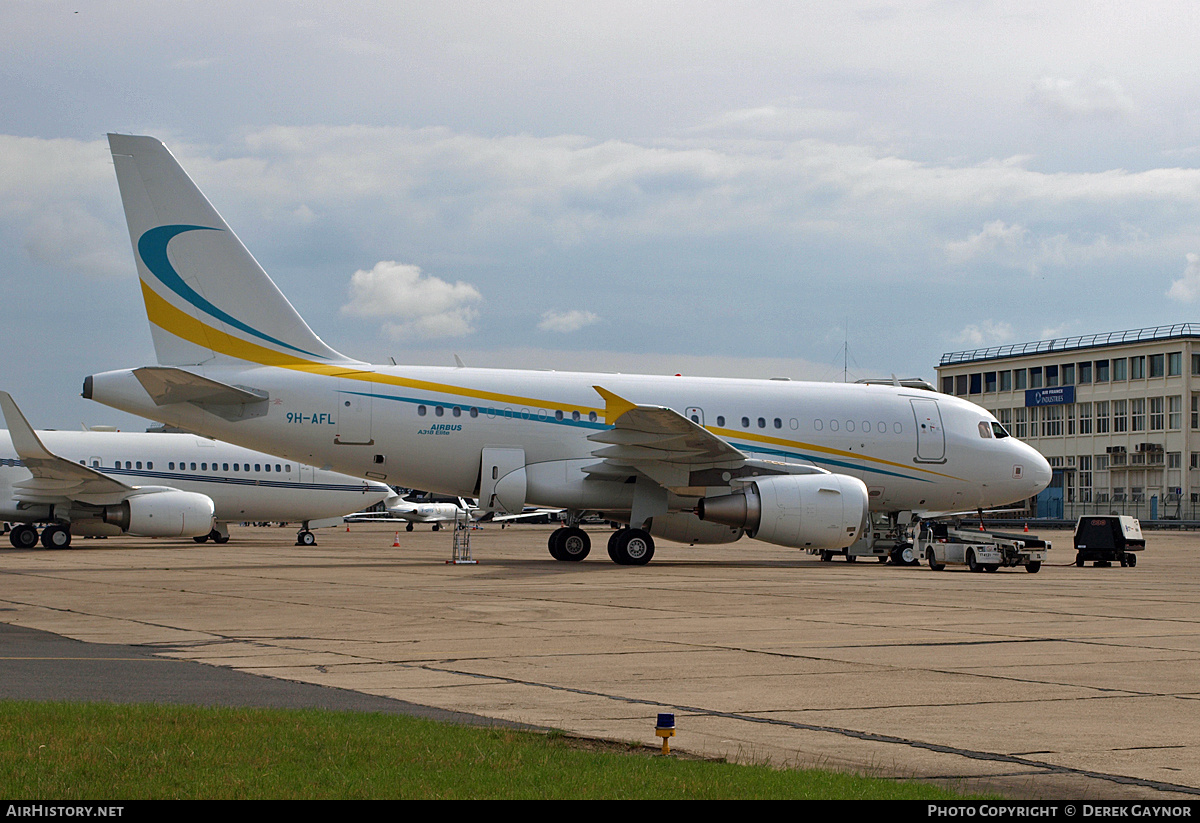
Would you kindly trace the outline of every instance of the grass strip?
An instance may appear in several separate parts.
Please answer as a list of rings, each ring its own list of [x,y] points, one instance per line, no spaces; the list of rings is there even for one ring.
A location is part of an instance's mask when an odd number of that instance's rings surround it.
[[[793,770],[662,756],[641,745],[630,745],[627,751],[597,751],[598,745],[579,746],[563,735],[449,725],[405,716],[330,711],[209,708],[185,706],[0,701],[0,796],[33,800],[239,799],[953,799],[960,796],[933,785],[815,770]]]

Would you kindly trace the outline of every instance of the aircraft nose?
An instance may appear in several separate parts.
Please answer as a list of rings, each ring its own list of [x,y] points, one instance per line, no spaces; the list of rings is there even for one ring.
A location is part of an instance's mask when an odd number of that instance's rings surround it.
[[[1035,449],[1027,444],[1018,442],[1020,450],[1016,456],[1013,477],[1018,480],[1023,481],[1031,491],[1027,492],[1030,496],[1037,494],[1049,486],[1052,478],[1052,470],[1048,460]]]

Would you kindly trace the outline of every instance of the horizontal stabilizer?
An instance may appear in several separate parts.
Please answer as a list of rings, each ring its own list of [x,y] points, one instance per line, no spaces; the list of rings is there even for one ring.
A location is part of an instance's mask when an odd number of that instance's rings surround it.
[[[142,367],[132,372],[157,406],[185,403],[191,403],[230,420],[234,420],[261,416],[266,413],[268,393],[248,387],[233,386],[180,369],[169,367]]]

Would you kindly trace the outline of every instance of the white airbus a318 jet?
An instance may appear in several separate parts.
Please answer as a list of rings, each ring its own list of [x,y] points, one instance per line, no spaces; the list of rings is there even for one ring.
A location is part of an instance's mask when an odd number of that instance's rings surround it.
[[[869,511],[888,513],[894,526],[912,515],[995,507],[1035,495],[1051,481],[1050,466],[1034,449],[1010,436],[990,413],[964,400],[906,386],[367,364],[334,351],[315,335],[161,142],[151,137],[111,134],[109,138],[158,364],[86,377],[83,395],[107,405],[241,445],[363,477],[477,500],[485,511],[518,513],[528,504],[565,509],[566,526],[551,534],[549,552],[560,561],[581,560],[590,552],[590,537],[577,525],[587,512],[629,525],[612,533],[607,552],[617,564],[640,565],[652,559],[655,536],[683,542],[728,543],[745,536],[784,546],[836,552],[866,538]]]

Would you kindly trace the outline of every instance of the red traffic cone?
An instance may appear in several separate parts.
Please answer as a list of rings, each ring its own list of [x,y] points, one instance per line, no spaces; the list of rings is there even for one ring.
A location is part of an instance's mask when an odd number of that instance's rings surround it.
[[[400,547],[399,538],[399,532],[396,530],[393,545],[392,543],[393,547]]]

